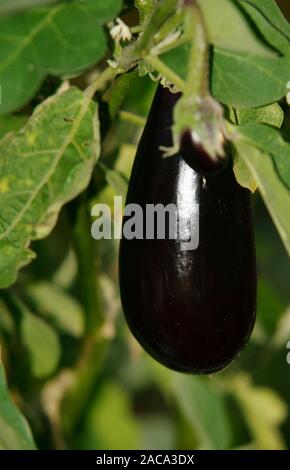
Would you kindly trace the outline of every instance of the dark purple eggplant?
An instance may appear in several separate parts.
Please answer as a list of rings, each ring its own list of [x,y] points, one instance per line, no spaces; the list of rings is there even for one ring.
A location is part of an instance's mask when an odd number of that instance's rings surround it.
[[[214,159],[210,157],[204,148],[200,143],[195,142],[194,137],[189,129],[186,129],[182,135],[180,145],[180,152],[185,161],[196,171],[202,175],[210,177],[216,175],[225,169],[229,163],[230,158],[228,157],[229,149],[226,148],[225,155],[218,156]]]
[[[130,180],[126,204],[137,203],[145,210],[146,204],[175,204],[185,218],[192,218],[192,207],[199,205],[199,244],[195,250],[182,250],[183,238],[171,239],[122,239],[120,247],[120,287],[123,309],[130,328],[145,350],[161,363],[177,371],[200,374],[213,373],[229,365],[247,343],[255,323],[256,299],[256,266],[250,195],[248,190],[241,187],[235,179],[231,164],[215,176],[205,177],[191,167],[181,153],[165,159],[159,146],[168,147],[172,145],[171,125],[174,105],[179,97],[159,86],[139,145]],[[200,161],[201,156],[193,154],[190,159]],[[200,151],[196,147],[193,152]]]

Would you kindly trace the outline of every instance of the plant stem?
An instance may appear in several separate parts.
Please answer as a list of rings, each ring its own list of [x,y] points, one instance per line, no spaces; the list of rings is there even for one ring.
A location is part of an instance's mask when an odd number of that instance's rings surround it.
[[[122,120],[138,126],[144,127],[146,122],[146,119],[134,113],[127,111],[120,111],[119,115],[121,119]]]
[[[205,26],[203,19],[202,14],[198,5],[195,3],[187,7],[185,15],[185,35],[191,35],[191,49],[188,67],[188,72],[186,81],[185,94],[196,97],[206,96],[209,92],[209,70],[208,43]]]
[[[95,251],[96,245],[90,235],[90,216],[88,208],[88,203],[85,193],[79,200],[79,204],[77,208],[76,221],[74,228],[74,242],[78,263],[80,293],[85,310],[85,331],[86,335],[94,334],[103,321],[99,314],[100,310],[99,307],[97,289],[97,271]]]
[[[174,31],[176,31],[178,26],[183,22],[184,16],[184,10],[180,10],[170,17],[161,27],[156,33],[154,37],[154,44],[157,44],[161,42],[165,39]]]
[[[102,97],[103,101],[105,101],[108,105],[109,115],[112,122],[115,119],[125,98],[131,89],[135,81],[138,77],[138,71],[139,70],[135,69],[127,73],[119,76],[113,83],[108,90]]]
[[[93,83],[88,86],[85,91],[86,96],[90,99],[94,98],[95,93],[104,87],[107,83],[108,82],[113,80],[117,77],[118,73],[119,75],[127,71],[122,68],[117,67],[115,68],[109,66],[100,73]]]
[[[176,11],[177,7],[177,0],[162,0],[162,2],[155,1],[155,6],[149,18],[143,33],[137,41],[135,47],[135,52],[138,54],[142,54],[146,49],[152,40],[155,32],[159,30],[160,26]]]
[[[73,383],[71,387],[68,391],[62,403],[62,417],[64,431],[69,447],[72,436],[74,436],[77,428],[82,420],[92,399],[93,393],[106,356],[109,345],[108,339],[98,336],[88,336],[85,341],[80,359],[73,372]]]
[[[126,70],[137,64],[140,59],[149,53],[153,43],[154,34],[158,31],[160,27],[177,9],[178,0],[161,0],[163,2],[155,1],[155,6],[148,18],[143,31],[136,42],[124,49],[118,61],[119,67]]]
[[[183,81],[173,72],[167,67],[156,57],[148,56],[148,52],[153,44],[153,39],[154,35],[159,28],[177,9],[178,0],[164,0],[161,2],[155,2],[155,6],[150,15],[143,31],[135,43],[124,48],[114,67],[110,66],[103,70],[92,84],[88,86],[85,92],[88,99],[92,99],[97,91],[101,89],[110,81],[114,80],[119,74],[123,74],[129,71],[137,64],[139,60],[146,56],[147,62],[151,60],[152,66],[153,63],[166,73],[163,74],[170,80],[173,79],[173,81],[178,87],[182,88]]]
[[[147,55],[149,56],[144,57],[144,62],[151,66],[167,79],[178,87],[181,91],[185,91],[185,82],[171,69],[162,61],[156,56],[151,55]]]
[[[141,26],[147,20],[148,16],[150,16],[154,7],[156,0],[135,0],[134,3],[139,12]]]

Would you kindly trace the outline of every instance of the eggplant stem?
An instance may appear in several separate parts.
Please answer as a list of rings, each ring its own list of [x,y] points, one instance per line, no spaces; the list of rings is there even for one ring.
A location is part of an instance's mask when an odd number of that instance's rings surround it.
[[[198,98],[203,97],[209,94],[209,66],[208,43],[206,29],[201,11],[198,5],[195,3],[192,5],[188,6],[185,15],[185,35],[190,34],[191,36],[191,48],[186,83],[185,94]]]

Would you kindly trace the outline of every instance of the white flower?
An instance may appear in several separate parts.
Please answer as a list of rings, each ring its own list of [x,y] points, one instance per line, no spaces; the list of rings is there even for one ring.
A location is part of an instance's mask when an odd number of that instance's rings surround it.
[[[129,27],[119,18],[117,18],[116,22],[117,24],[111,28],[110,33],[111,37],[118,43],[122,41],[130,41],[132,38],[132,34]]]

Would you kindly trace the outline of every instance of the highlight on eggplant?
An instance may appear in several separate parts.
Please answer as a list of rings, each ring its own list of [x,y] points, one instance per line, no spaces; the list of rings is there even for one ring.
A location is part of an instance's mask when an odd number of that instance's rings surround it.
[[[173,157],[164,158],[160,147],[170,147],[172,143],[171,129],[174,106],[179,96],[159,86],[137,152],[129,185],[126,204],[136,203],[145,209],[147,204],[175,204],[182,219],[192,224],[192,206],[198,205],[199,244],[195,250],[181,250],[182,239],[121,239],[119,265],[121,298],[125,315],[132,332],[147,352],[157,360],[168,367],[178,371],[197,374],[213,373],[229,365],[245,346],[254,326],[256,310],[256,266],[250,192],[239,185],[235,179],[230,161],[219,171],[209,177],[188,162],[203,162],[204,155],[198,146],[189,145],[190,159],[183,156],[185,141],[181,151]]]

